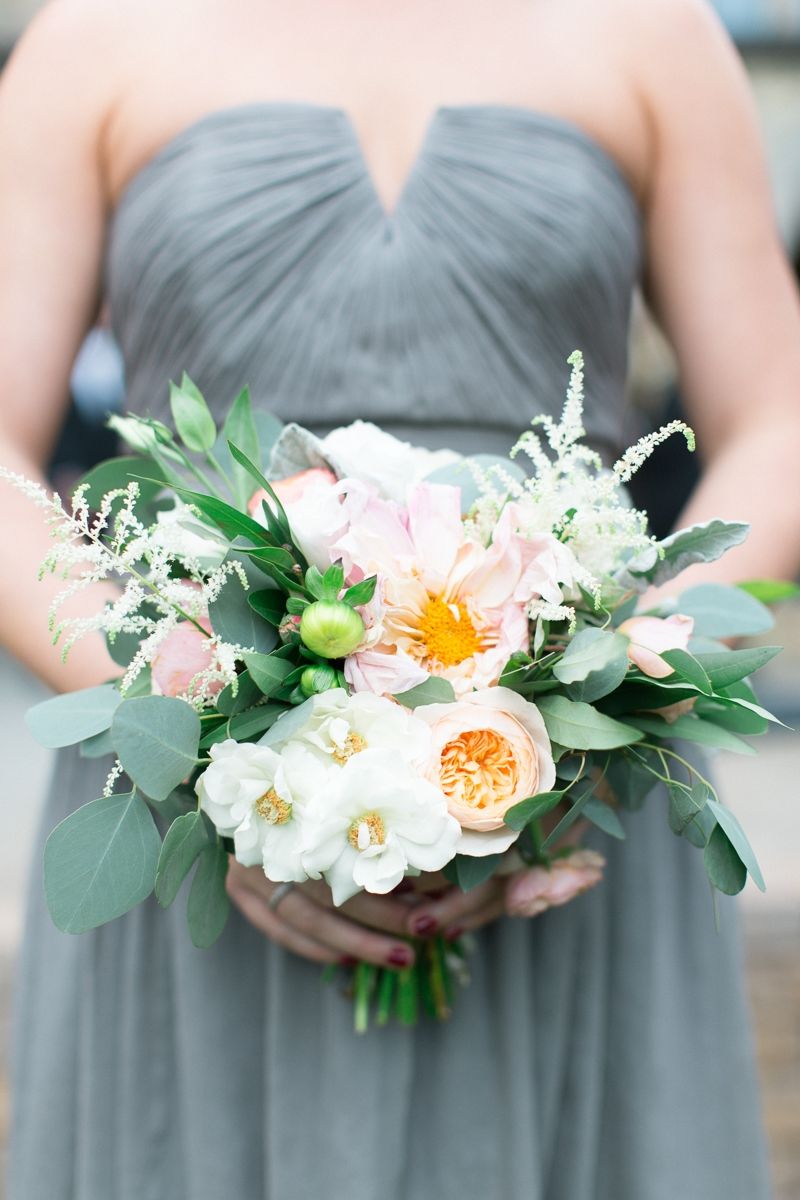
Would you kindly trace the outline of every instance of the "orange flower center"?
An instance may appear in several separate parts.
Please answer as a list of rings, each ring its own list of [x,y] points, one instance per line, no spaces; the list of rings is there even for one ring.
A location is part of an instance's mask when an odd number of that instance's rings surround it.
[[[441,755],[440,786],[448,797],[476,809],[484,809],[514,797],[519,784],[519,769],[509,740],[490,730],[479,729],[464,732],[444,746]]]
[[[255,805],[256,812],[263,820],[272,825],[281,825],[288,822],[292,814],[292,805],[280,797],[274,788],[270,788],[267,792],[256,800]]]
[[[371,845],[384,845],[386,838],[386,832],[384,822],[378,813],[373,812],[365,814],[351,824],[348,836],[348,840],[354,849],[363,851]]]
[[[430,597],[419,626],[419,630],[429,657],[435,659],[445,667],[455,666],[482,650],[481,640],[464,605],[454,603],[448,604],[440,597]]]
[[[359,753],[368,747],[366,740],[363,736],[356,732],[351,731],[347,735],[342,745],[335,748],[332,754],[333,760],[339,765],[344,765],[354,754]]]

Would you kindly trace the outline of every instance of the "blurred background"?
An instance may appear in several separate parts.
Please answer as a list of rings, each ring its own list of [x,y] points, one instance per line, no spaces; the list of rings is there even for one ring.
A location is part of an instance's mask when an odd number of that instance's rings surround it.
[[[745,822],[770,887],[765,897],[748,886],[740,901],[745,930],[748,989],[753,1010],[777,1200],[800,1199],[800,802],[800,737],[782,730],[762,739],[757,760],[721,755],[715,764],[725,798]],[[800,0],[716,0],[715,6],[739,46],[753,85],[772,176],[777,217],[791,261],[800,268]],[[27,706],[44,697],[43,689],[0,651],[0,751],[6,794],[23,793],[25,804],[0,805],[0,1157],[5,1146],[8,1109],[7,1072],[9,1011],[16,951],[20,938],[28,862],[42,796],[50,774],[50,756],[29,737],[22,718]],[[100,328],[91,333],[76,363],[72,381],[72,403],[51,467],[52,478],[60,488],[115,449],[103,423],[108,412],[124,406],[124,372],[112,337]],[[681,403],[671,353],[638,300],[632,333],[631,438],[680,413]],[[789,725],[800,728],[800,602],[784,604],[770,642],[784,644],[786,652],[764,672],[763,701]],[[638,475],[637,503],[648,510],[657,532],[666,532],[693,482],[691,462],[674,440],[655,456],[653,474]],[[0,69],[15,40],[42,0],[0,0]]]

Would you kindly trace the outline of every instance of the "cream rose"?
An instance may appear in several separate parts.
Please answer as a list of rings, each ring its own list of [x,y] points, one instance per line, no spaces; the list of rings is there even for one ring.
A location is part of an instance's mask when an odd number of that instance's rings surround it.
[[[450,812],[461,825],[462,835],[457,849],[459,853],[476,856],[503,852],[517,839],[518,833],[504,825],[504,815],[513,806],[529,796],[552,789],[555,779],[554,760],[544,722],[536,706],[505,687],[492,687],[467,694],[456,703],[419,706],[414,713],[431,726],[432,752],[426,774],[445,794]]]

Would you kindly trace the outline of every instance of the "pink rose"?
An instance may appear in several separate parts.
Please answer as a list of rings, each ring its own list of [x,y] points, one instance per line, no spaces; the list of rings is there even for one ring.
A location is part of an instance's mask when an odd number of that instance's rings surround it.
[[[308,491],[322,484],[333,484],[337,481],[335,475],[329,470],[325,468],[310,468],[280,480],[270,481],[274,490],[280,501],[284,504],[290,504],[301,500]],[[265,489],[261,488],[254,493],[248,504],[248,511],[252,517],[260,512],[262,501],[270,502],[270,498]]]
[[[182,621],[170,632],[160,645],[151,663],[153,687],[154,693],[172,697],[179,697],[187,693],[193,680],[198,674],[212,666],[214,662],[213,651],[206,636],[189,621]],[[208,695],[216,695],[224,686],[222,681],[214,681],[207,689]],[[211,627],[207,618],[199,618],[198,622],[210,635]]]
[[[663,652],[675,649],[686,649],[694,627],[693,618],[680,614],[675,614],[665,619],[647,616],[632,617],[621,624],[617,630],[629,638],[628,657],[643,673],[653,678],[665,678],[674,671],[661,656]]]
[[[585,891],[597,885],[602,880],[605,858],[593,851],[583,849],[554,860],[551,867],[537,866],[520,873],[510,880],[506,894],[506,911],[510,916],[529,917],[537,915],[552,907],[563,905]]]

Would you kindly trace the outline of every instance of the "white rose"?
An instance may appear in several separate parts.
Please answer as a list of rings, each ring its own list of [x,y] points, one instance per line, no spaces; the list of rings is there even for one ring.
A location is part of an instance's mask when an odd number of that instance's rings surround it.
[[[447,812],[447,802],[440,789],[408,768],[391,751],[371,750],[353,756],[339,773],[331,777],[333,787],[309,806],[307,827],[308,840],[302,863],[310,876],[323,875],[332,890],[334,903],[339,905],[362,889],[384,895],[398,885],[408,871],[437,871],[454,857],[461,831],[457,821]]]
[[[195,787],[202,807],[220,833],[233,839],[236,859],[246,866],[261,864],[268,878],[274,881],[302,881],[308,878],[302,864],[304,841],[304,817],[309,795],[324,789],[326,773],[312,754],[294,755],[291,763],[267,747],[227,740],[210,747],[211,764],[199,778]]]
[[[322,444],[323,452],[330,457],[341,475],[372,484],[384,498],[404,503],[408,484],[419,481],[438,468],[457,462],[460,456],[449,450],[431,451],[398,439],[370,422],[357,421],[347,426],[335,429],[324,438]]]
[[[366,750],[386,750],[391,752],[395,761],[421,767],[430,756],[431,732],[425,721],[389,699],[365,691],[349,695],[343,688],[337,688],[317,695],[281,717],[262,738],[260,744],[288,754],[294,746],[300,745],[317,756],[322,762],[336,769],[342,767],[354,756]]]

